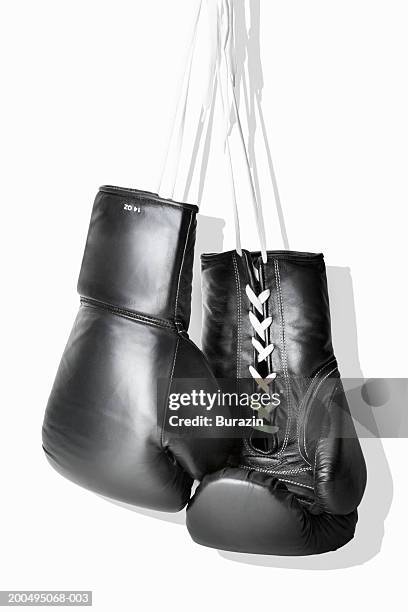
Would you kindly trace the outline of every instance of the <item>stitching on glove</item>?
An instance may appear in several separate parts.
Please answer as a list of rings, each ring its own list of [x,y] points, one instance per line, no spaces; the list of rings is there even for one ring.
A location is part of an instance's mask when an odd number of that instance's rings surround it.
[[[193,212],[190,212],[190,219],[184,246],[183,254],[181,263],[178,278],[177,289],[175,303],[175,307],[174,311],[175,319],[177,319],[178,315],[178,303],[180,286],[181,276],[183,269],[186,252],[191,226],[192,224]]]
[[[284,374],[288,396],[287,398],[288,412],[288,420],[286,428],[285,436],[282,447],[277,456],[281,456],[286,448],[288,443],[291,422],[292,418],[291,395],[290,381],[289,379],[285,337],[285,323],[283,309],[283,303],[280,279],[280,275],[279,262],[275,259],[274,266],[276,283],[278,295],[278,300],[281,320],[280,324],[281,332],[282,352],[281,350]]]
[[[256,466],[252,466],[240,465],[239,467],[249,470],[253,470],[269,474],[280,475],[278,474],[284,475],[297,474],[305,472],[311,472],[311,467],[298,468],[291,470],[277,470],[264,468]]]
[[[314,491],[314,488],[311,486],[296,482],[297,481],[294,481],[286,479],[279,479],[281,483],[282,482],[286,482],[290,484],[294,484],[294,485],[306,488],[310,490]],[[311,503],[313,502],[308,502]]]
[[[239,275],[238,266],[235,253],[233,253],[233,262],[234,268],[235,280],[237,291],[237,309],[238,319],[237,342],[237,362],[236,366],[237,370],[237,383],[239,386],[240,370],[241,344],[241,321],[242,317],[241,296],[241,287]]]
[[[279,478],[277,479],[281,482],[285,482],[306,488],[311,490],[314,491],[314,487],[288,479]],[[239,467],[247,470],[251,470],[269,474],[274,473],[262,468],[257,468],[251,467],[244,465],[240,465]],[[293,472],[294,474],[298,472]]]

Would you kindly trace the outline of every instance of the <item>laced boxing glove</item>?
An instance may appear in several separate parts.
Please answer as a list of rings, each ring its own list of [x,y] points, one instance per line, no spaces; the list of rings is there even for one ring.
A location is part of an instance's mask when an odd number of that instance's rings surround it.
[[[187,503],[193,481],[223,465],[228,454],[228,442],[210,437],[194,437],[172,433],[164,425],[168,395],[177,392],[181,379],[199,379],[203,389],[212,392],[217,391],[217,384],[202,353],[188,338],[186,331],[189,325],[193,258],[197,207],[165,200],[147,192],[113,187],[101,187],[95,201],[78,286],[81,306],[62,358],[46,411],[43,428],[43,446],[47,457],[55,469],[71,480],[97,493],[136,505],[164,511],[178,511]],[[158,379],[165,379],[164,393],[159,392]]]
[[[254,380],[255,387],[278,392],[281,404],[271,411],[270,425],[253,431],[221,471],[205,477],[188,506],[187,523],[190,534],[197,543],[224,550],[252,553],[283,555],[308,555],[338,549],[353,537],[357,519],[357,509],[365,489],[366,467],[344,393],[332,347],[326,274],[323,256],[296,252],[268,252],[266,265],[259,254],[244,251],[241,258],[234,252],[202,256],[204,312],[203,348],[217,378],[237,380],[237,389],[245,389],[247,376]]]

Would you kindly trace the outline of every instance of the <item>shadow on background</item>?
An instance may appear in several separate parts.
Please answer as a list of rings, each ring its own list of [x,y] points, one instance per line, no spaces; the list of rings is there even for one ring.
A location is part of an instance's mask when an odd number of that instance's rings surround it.
[[[200,257],[202,253],[222,252],[223,248],[223,233],[225,222],[223,219],[206,216],[199,214],[197,218],[197,231],[195,255],[193,273],[192,306],[189,333],[190,338],[201,348],[202,312],[201,268],[201,264]]]

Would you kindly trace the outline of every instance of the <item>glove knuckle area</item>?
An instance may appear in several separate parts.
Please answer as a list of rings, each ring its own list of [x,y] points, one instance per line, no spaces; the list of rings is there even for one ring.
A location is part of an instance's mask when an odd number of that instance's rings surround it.
[[[226,468],[218,472],[206,477],[197,490],[187,509],[187,527],[194,541],[205,546],[234,552],[273,555],[289,555],[293,556],[317,554],[337,549],[352,539],[357,519],[357,511],[343,517],[325,513],[313,516],[305,505],[276,478],[259,472],[234,468]]]
[[[195,479],[200,480],[208,473],[214,472],[225,464],[236,443],[234,439],[221,436],[216,427],[197,427],[193,430],[189,429],[177,431],[168,428],[166,419],[162,438],[164,446],[168,446],[180,465]],[[192,389],[198,389],[203,392],[215,395],[220,388],[199,348],[190,339],[182,338],[179,342],[169,393],[175,394],[179,396],[184,393],[191,394]],[[204,414],[201,405],[197,408],[189,406],[185,408],[180,407],[176,413],[181,416],[192,417]],[[217,415],[222,415],[226,418],[231,417],[231,411],[229,407],[217,406],[216,411]]]
[[[156,369],[168,376],[172,362],[161,355],[173,355],[176,339],[165,331],[141,324],[91,308],[81,308],[66,348],[48,404],[43,429],[43,444],[48,460],[57,471],[72,481],[98,494],[137,506],[172,512],[180,510],[188,502],[192,480],[162,447],[157,420],[161,417],[156,398],[157,393]]]

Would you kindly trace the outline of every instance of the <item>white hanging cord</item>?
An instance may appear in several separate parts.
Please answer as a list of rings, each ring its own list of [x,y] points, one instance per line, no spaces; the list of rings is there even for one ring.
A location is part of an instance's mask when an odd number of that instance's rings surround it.
[[[209,56],[207,78],[201,79],[205,91],[203,95],[203,101],[199,116],[190,167],[187,176],[183,196],[183,201],[187,200],[197,162],[198,153],[200,149],[201,138],[207,125],[207,131],[201,163],[203,169],[205,161],[204,157],[205,149],[210,137],[210,122],[217,89],[216,78],[216,65],[218,57],[217,29],[214,24],[218,22],[215,3],[220,0],[201,0],[195,22],[191,44],[176,112],[174,117],[172,129],[159,186],[158,193],[164,197],[174,198],[181,162],[189,97],[193,72],[193,67],[199,34],[202,23],[202,15],[205,5],[209,16],[210,25]],[[200,181],[200,190],[199,197],[202,190],[202,186]]]
[[[183,77],[183,82],[173,122],[171,134],[169,141],[164,164],[161,175],[159,184],[158,193],[161,197],[173,198],[179,170],[183,142],[185,129],[186,117],[192,70],[193,63],[198,35],[199,26],[203,5],[203,0],[200,0],[200,4],[197,13],[185,71]],[[169,189],[165,189],[163,185],[166,175],[169,169],[170,157],[173,160],[171,173],[172,179]],[[175,157],[171,156],[172,146],[176,138],[176,148]]]
[[[223,48],[224,60],[226,69],[228,92],[230,93],[238,129],[241,145],[243,151],[255,214],[259,238],[261,245],[262,260],[265,265],[267,263],[266,236],[262,208],[257,198],[247,149],[243,132],[235,91],[235,75],[236,75],[232,50],[233,22],[234,14],[231,0],[224,0],[224,18],[227,14],[226,34]],[[253,309],[248,311],[249,320],[254,331],[252,343],[257,355],[257,363],[265,362],[275,349],[274,344],[268,342],[268,330],[271,326],[273,321],[272,317],[264,315],[264,308],[271,295],[270,289],[265,289],[257,296],[249,284],[246,287],[246,294]],[[276,378],[277,374],[273,372],[268,373],[264,379],[254,366],[250,364],[249,371],[259,387],[266,393],[270,393],[270,386]],[[228,125],[230,118],[225,114],[227,125],[227,142],[229,137],[232,126]],[[238,215],[238,208],[235,201],[234,206]],[[268,407],[271,411],[274,407],[271,403]]]
[[[206,174],[209,160],[211,146],[211,142],[214,122],[215,106],[218,85],[216,77],[214,79],[214,85],[213,98],[207,120],[206,130],[201,157],[200,169],[198,176],[196,202],[199,208],[201,205],[204,191]],[[183,201],[188,201],[191,184],[197,160],[192,158],[191,165],[191,169],[188,178],[184,195]],[[199,148],[199,144],[197,139],[197,152]],[[198,135],[201,142],[201,135]]]
[[[267,263],[266,236],[262,208],[257,197],[239,112],[235,90],[236,66],[233,52],[234,16],[232,0],[206,0],[210,25],[211,53],[208,90],[201,110],[196,137],[196,144],[198,148],[202,131],[213,103],[218,83],[225,125],[225,149],[227,153],[231,193],[233,205],[237,253],[242,256],[239,215],[230,142],[230,135],[233,128],[231,113],[233,109],[245,162],[260,243],[263,263]],[[195,22],[194,30],[183,81],[183,85],[173,125],[165,163],[160,182],[158,194],[173,198],[177,181],[183,144],[191,77],[200,21],[204,0],[201,0]],[[264,306],[270,298],[271,292],[267,289],[256,295],[252,288],[247,284],[246,294],[254,309],[248,312],[250,321],[255,333],[252,344],[257,354],[257,362],[260,363],[267,360],[274,350],[274,345],[267,342],[267,331],[272,323],[272,317],[264,317]],[[250,364],[249,372],[263,391],[269,394],[269,387],[276,378],[276,372],[269,373],[264,380],[255,367]],[[169,192],[164,191],[163,185],[170,161],[170,156],[174,140],[176,140],[176,154],[174,158],[171,186]],[[194,172],[194,168],[190,168],[185,195],[189,187],[190,174]],[[224,68],[225,78],[221,75]],[[257,317],[256,312],[263,318]]]
[[[235,77],[236,73],[235,60],[233,53],[234,19],[234,12],[232,0],[222,0],[219,4],[219,13],[218,18],[219,22],[224,24],[224,37],[221,47],[222,58],[224,63],[226,76],[226,93],[224,96],[228,103],[224,105],[225,118],[227,125],[227,136],[228,140],[233,126],[230,118],[231,104],[233,108],[238,130],[241,147],[243,152],[246,170],[251,193],[252,200],[260,243],[263,263],[267,263],[266,242],[266,235],[262,209],[257,197],[251,170],[249,158],[242,127],[235,91]],[[236,202],[233,203],[235,208]]]
[[[209,83],[201,111],[196,134],[196,147],[199,148],[203,127],[207,123],[216,89],[215,85],[218,80],[225,122],[226,137],[225,144],[228,159],[230,188],[233,205],[237,253],[242,256],[238,207],[230,140],[233,123],[231,117],[232,109],[237,125],[239,138],[244,158],[248,182],[249,183],[263,261],[267,262],[265,227],[261,205],[257,197],[238,107],[235,91],[235,81],[236,69],[233,51],[234,23],[234,12],[232,0],[206,0],[210,26],[210,54]],[[164,197],[174,198],[180,166],[186,123],[186,119],[193,65],[204,2],[200,0],[195,22],[179,100],[172,127],[171,135],[159,184],[158,193]],[[186,199],[194,170],[193,166],[189,171],[183,198]],[[226,77],[222,79],[222,67]],[[214,22],[218,26],[214,30]]]
[[[180,166],[186,123],[186,119],[193,65],[203,8],[206,2],[210,24],[210,50],[211,50],[208,87],[201,111],[196,134],[196,146],[198,151],[203,129],[208,120],[216,88],[216,80],[218,81],[225,122],[226,137],[225,144],[228,159],[230,188],[233,205],[237,253],[242,256],[238,207],[230,140],[230,135],[233,128],[232,111],[237,124],[239,139],[243,154],[256,222],[263,263],[267,262],[265,226],[261,204],[257,196],[238,107],[235,90],[236,68],[233,50],[234,30],[234,9],[232,0],[200,0],[195,22],[179,100],[172,127],[171,136],[159,185],[158,193],[164,197],[174,198]],[[186,199],[195,167],[191,167],[186,182],[184,195]],[[218,24],[214,31],[214,23]],[[225,77],[222,76],[222,67]]]
[[[208,160],[209,148],[211,140],[213,122],[218,83],[217,82],[217,75],[216,66],[218,59],[218,42],[217,38],[218,34],[216,25],[217,15],[214,9],[214,0],[206,0],[209,30],[209,49],[208,78],[202,80],[206,87],[197,127],[192,156],[184,190],[183,201],[187,201],[196,166],[200,148],[202,136],[205,128],[206,133],[205,135],[201,160],[201,170],[199,176],[197,203],[200,207],[203,190],[203,181],[205,172],[204,168]]]
[[[269,170],[274,196],[275,204],[279,221],[280,230],[283,244],[285,250],[290,250],[289,242],[283,211],[278,185],[274,165],[268,140],[266,127],[261,104],[260,94],[257,92],[255,96],[257,104],[258,114],[260,122],[264,145],[266,153]]]
[[[228,114],[229,106],[227,103],[228,97],[228,89],[225,85],[225,80],[221,78],[221,51],[222,45],[221,18],[220,11],[217,9],[217,59],[216,63],[217,81],[219,85],[220,95],[225,125],[225,150],[227,151],[228,163],[228,172],[233,208],[235,230],[236,246],[237,253],[242,257],[241,237],[238,206],[235,187],[234,172],[229,136],[230,132],[230,119]]]

